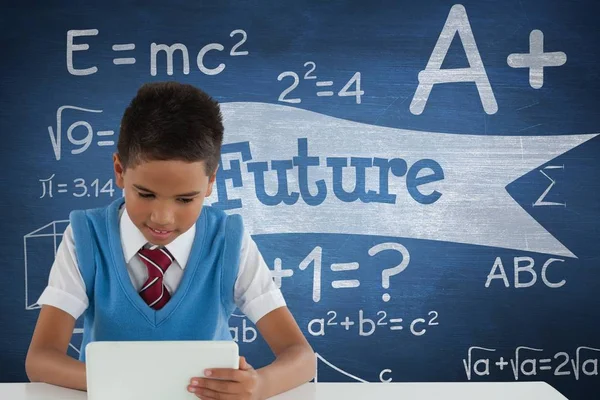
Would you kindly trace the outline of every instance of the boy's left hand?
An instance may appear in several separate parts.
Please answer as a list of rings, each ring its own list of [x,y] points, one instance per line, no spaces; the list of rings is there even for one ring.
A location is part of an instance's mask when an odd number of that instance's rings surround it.
[[[239,369],[212,369],[205,371],[206,377],[192,378],[188,390],[193,393],[199,398],[204,399],[227,400],[260,400],[260,377],[257,371],[246,361],[245,357],[240,357]]]

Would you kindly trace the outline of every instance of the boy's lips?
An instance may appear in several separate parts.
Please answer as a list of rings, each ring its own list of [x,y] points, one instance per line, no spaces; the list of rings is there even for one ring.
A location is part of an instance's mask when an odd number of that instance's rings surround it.
[[[169,237],[173,232],[173,230],[161,230],[153,228],[147,225],[145,226],[147,227],[149,232],[155,237],[160,239],[164,239]]]

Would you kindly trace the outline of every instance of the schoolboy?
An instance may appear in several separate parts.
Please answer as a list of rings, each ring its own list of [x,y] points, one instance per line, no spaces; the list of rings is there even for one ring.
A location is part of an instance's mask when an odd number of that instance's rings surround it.
[[[314,353],[294,320],[261,255],[238,215],[228,215],[222,211],[203,204],[205,197],[211,195],[217,172],[224,129],[218,103],[198,88],[174,82],[160,82],[143,85],[125,111],[122,119],[117,149],[113,161],[116,184],[124,190],[124,196],[101,208],[73,211],[59,247],[50,273],[48,285],[38,300],[41,309],[26,359],[28,379],[86,391],[85,351],[77,361],[66,354],[77,318],[84,314],[84,332],[82,347],[95,340],[231,340],[228,319],[237,306],[253,322],[276,356],[274,362],[256,371],[242,356],[239,370],[206,371],[207,378],[191,377],[188,389],[202,399],[264,399],[288,390],[312,379],[315,372]]]

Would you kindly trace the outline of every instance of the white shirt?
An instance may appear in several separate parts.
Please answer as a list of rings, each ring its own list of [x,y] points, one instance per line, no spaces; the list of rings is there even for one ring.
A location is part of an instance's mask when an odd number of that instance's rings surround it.
[[[234,301],[238,308],[254,323],[271,311],[286,304],[281,292],[274,283],[270,271],[251,236],[244,230],[241,248],[239,269],[234,288]],[[77,319],[83,314],[89,304],[84,281],[77,264],[72,228],[70,223],[65,230],[49,275],[48,285],[36,303],[40,305],[47,304],[63,310]],[[131,220],[125,208],[123,206],[120,213],[120,237],[129,275],[135,288],[139,291],[148,277],[147,268],[137,254],[138,250],[147,244],[147,240]],[[195,233],[195,223],[190,229],[165,246],[175,260],[165,273],[163,282],[172,295],[179,284],[193,244]]]

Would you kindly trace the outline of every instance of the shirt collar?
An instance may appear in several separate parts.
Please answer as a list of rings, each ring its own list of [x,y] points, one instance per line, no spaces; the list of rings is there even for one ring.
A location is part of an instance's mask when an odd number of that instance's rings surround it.
[[[121,242],[126,263],[129,263],[139,250],[148,243],[141,231],[137,228],[130,218],[124,205],[120,211],[120,230]],[[173,256],[183,270],[186,266],[193,243],[195,232],[195,223],[191,228],[179,236],[165,247]]]

